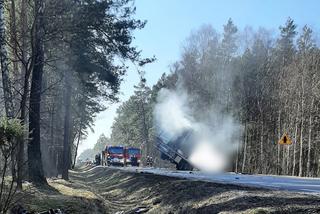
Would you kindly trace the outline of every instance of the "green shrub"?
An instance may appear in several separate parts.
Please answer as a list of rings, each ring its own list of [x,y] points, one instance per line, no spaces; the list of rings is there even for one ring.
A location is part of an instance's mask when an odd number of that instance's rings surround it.
[[[4,117],[0,119],[0,146],[8,146],[12,145],[14,140],[20,139],[23,137],[24,131],[24,126],[22,125],[20,120],[13,118],[15,119],[9,119],[5,117]]]

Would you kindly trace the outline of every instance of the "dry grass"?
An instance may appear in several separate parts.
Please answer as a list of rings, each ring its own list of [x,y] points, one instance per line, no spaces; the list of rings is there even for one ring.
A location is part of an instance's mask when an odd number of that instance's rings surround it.
[[[115,169],[103,168],[98,167],[90,170],[85,170],[81,172],[73,172],[72,176],[78,183],[83,185],[90,184],[91,191],[102,197],[109,213],[114,213],[118,211],[129,212],[139,207],[147,207],[150,213],[244,213],[316,213],[320,212],[320,197],[289,192],[265,190],[256,188],[249,188],[230,185],[217,184],[205,182],[192,181],[149,174],[133,173],[126,172]]]
[[[48,179],[49,187],[36,187],[28,185],[30,189],[28,196],[24,198],[21,202],[26,209],[31,212],[36,211],[43,211],[47,210],[51,208],[56,209],[58,208],[62,210],[66,213],[72,213],[87,214],[89,209],[94,213],[103,213],[105,209],[104,208],[102,203],[94,193],[87,190],[88,189],[81,188],[75,183],[66,181],[59,179],[56,180]]]
[[[275,213],[320,213],[320,197],[309,195],[299,194],[288,192],[265,190],[260,189],[210,183],[206,182],[192,181],[149,174],[131,173],[115,169],[97,167],[92,169],[85,168],[80,171],[71,171],[71,182],[60,180],[49,180],[50,188],[40,189],[36,189],[35,193],[24,202],[30,208],[37,211],[52,208],[59,208],[68,213],[134,213],[133,211],[142,207],[147,208],[149,213],[247,213],[252,214]]]
[[[78,188],[80,187],[75,185],[73,186],[71,185],[73,184],[64,180],[49,180],[49,185],[58,191],[61,195],[68,196],[83,198],[88,199],[98,199],[96,195],[93,193],[83,188]]]

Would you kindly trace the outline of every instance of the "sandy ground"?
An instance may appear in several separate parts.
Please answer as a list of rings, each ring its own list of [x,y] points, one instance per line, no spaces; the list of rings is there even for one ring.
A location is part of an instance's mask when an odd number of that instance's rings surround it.
[[[36,209],[59,208],[68,213],[122,213],[126,214],[131,213],[203,213],[320,213],[320,196],[293,193],[295,192],[276,191],[254,188],[249,188],[237,186],[179,179],[156,175],[143,173],[132,173],[115,169],[101,168],[85,169],[71,172],[71,180],[68,182],[61,180],[50,180],[50,189],[38,191],[24,202],[29,208]]]

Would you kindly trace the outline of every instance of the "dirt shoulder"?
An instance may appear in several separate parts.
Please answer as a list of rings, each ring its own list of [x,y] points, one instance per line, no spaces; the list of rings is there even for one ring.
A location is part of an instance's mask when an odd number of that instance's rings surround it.
[[[50,180],[50,190],[43,190],[39,191],[27,200],[28,207],[38,208],[41,204],[43,210],[50,208],[59,208],[63,210],[67,213],[134,213],[138,210],[150,213],[320,213],[320,197],[311,195],[299,194],[291,192],[277,191],[243,187],[238,186],[186,180],[150,174],[125,172],[117,169],[103,168],[99,167],[88,170],[72,171],[70,175],[72,181],[68,182],[61,180]]]
[[[83,185],[87,185],[98,195],[103,198],[105,207],[108,209],[105,213],[113,213],[121,211],[126,212],[134,210],[139,207],[146,207],[150,213],[235,213],[316,213],[320,212],[320,197],[309,195],[299,194],[291,192],[275,191],[253,188],[242,187],[238,186],[186,180],[149,174],[124,172],[120,170],[107,168],[95,168],[88,171],[78,172],[72,172],[72,178]]]

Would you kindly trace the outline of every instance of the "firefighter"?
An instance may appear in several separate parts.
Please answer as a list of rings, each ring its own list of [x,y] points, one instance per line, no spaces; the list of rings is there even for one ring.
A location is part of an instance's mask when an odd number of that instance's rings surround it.
[[[97,166],[101,164],[101,155],[99,154],[98,153],[95,157],[95,163]]]
[[[130,158],[131,160],[131,166],[139,166],[138,162],[138,158],[134,155]]]
[[[152,167],[153,163],[153,158],[152,157],[148,155],[146,158],[147,166]]]

